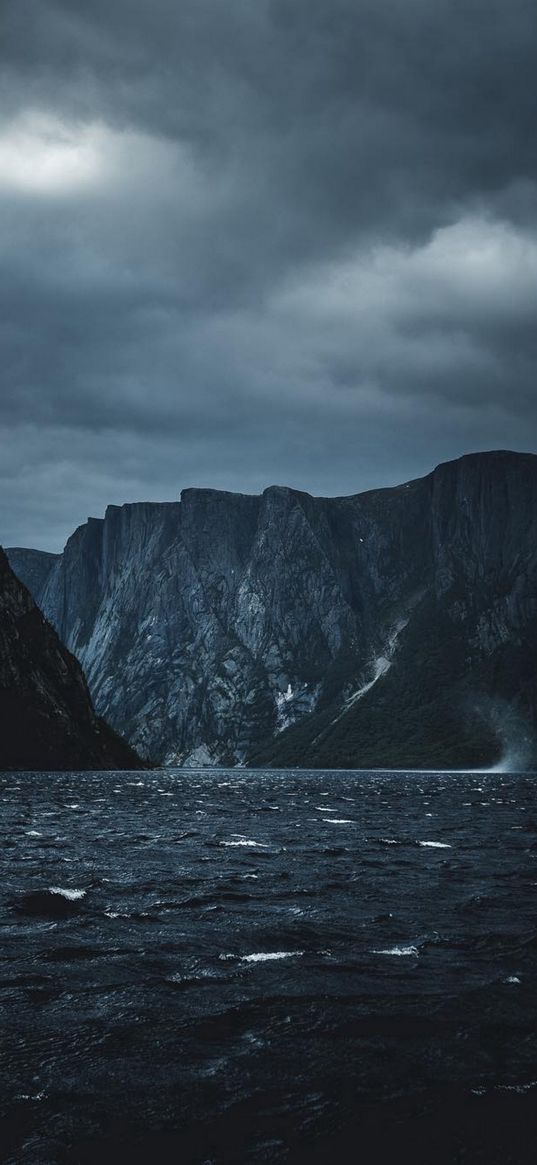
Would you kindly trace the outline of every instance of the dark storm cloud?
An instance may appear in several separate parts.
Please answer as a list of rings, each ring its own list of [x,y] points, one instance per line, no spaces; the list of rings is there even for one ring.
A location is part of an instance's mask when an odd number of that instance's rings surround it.
[[[535,448],[537,336],[537,153],[534,142],[537,17],[533,0],[291,0],[113,0],[21,0],[3,5],[0,156],[3,387],[0,419],[5,444],[2,541],[57,547],[76,523],[110,503],[144,497],[174,497],[185,484],[256,490],[276,479],[319,492],[347,492],[412,476],[468,449],[505,445]]]

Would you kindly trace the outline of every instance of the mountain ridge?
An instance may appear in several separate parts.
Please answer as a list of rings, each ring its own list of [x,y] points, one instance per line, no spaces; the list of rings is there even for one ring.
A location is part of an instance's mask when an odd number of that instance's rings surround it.
[[[260,496],[188,487],[177,502],[125,503],[78,527],[47,574],[37,598],[46,614],[85,669],[97,708],[144,753],[167,763],[262,763],[362,767],[404,757],[402,764],[424,766],[428,756],[441,754],[448,764],[495,764],[513,732],[525,741],[525,757],[533,756],[537,704],[534,673],[537,565],[537,455],[499,450],[465,455],[405,483],[338,498],[319,497],[285,486],[269,486]],[[429,708],[420,729],[419,707]]]
[[[75,658],[65,648],[34,602],[29,592],[12,570],[4,552],[0,547],[0,717],[2,725],[0,740],[0,769],[62,770],[67,769],[136,769],[143,767],[132,749],[95,714],[81,667]]]

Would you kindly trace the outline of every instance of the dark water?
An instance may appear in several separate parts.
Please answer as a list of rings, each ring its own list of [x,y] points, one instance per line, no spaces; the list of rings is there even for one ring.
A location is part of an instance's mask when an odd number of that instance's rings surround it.
[[[421,1162],[533,1162],[537,1124],[537,809],[534,778],[528,775],[198,772],[142,774],[3,774],[0,781],[4,841],[2,861],[3,1160],[31,1165],[128,1162],[298,1162],[411,1160]]]

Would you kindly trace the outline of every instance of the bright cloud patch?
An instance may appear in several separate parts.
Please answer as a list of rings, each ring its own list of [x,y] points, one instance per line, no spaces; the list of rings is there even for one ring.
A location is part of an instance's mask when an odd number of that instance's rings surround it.
[[[26,112],[7,126],[0,135],[0,186],[29,193],[56,195],[78,190],[96,181],[102,173],[107,132],[98,124],[82,126],[70,125],[56,118],[42,113]]]

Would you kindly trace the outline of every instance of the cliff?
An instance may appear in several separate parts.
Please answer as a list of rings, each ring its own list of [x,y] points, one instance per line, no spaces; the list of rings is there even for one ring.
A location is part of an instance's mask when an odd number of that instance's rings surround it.
[[[110,506],[103,520],[91,519],[74,533],[46,578],[39,598],[44,612],[84,668],[97,709],[143,753],[169,763],[242,763],[343,766],[429,766],[495,764],[509,751],[520,765],[533,763],[537,700],[537,456],[497,452],[466,456],[402,486],[341,498],[317,498],[286,487],[270,487],[260,498],[200,489],[184,490],[180,503]]]
[[[27,590],[12,571],[4,552],[0,548],[0,768],[52,770],[85,768],[98,769],[139,768],[140,761],[130,747],[121,739],[95,714],[80,665],[61,643],[56,633],[43,617]]]

